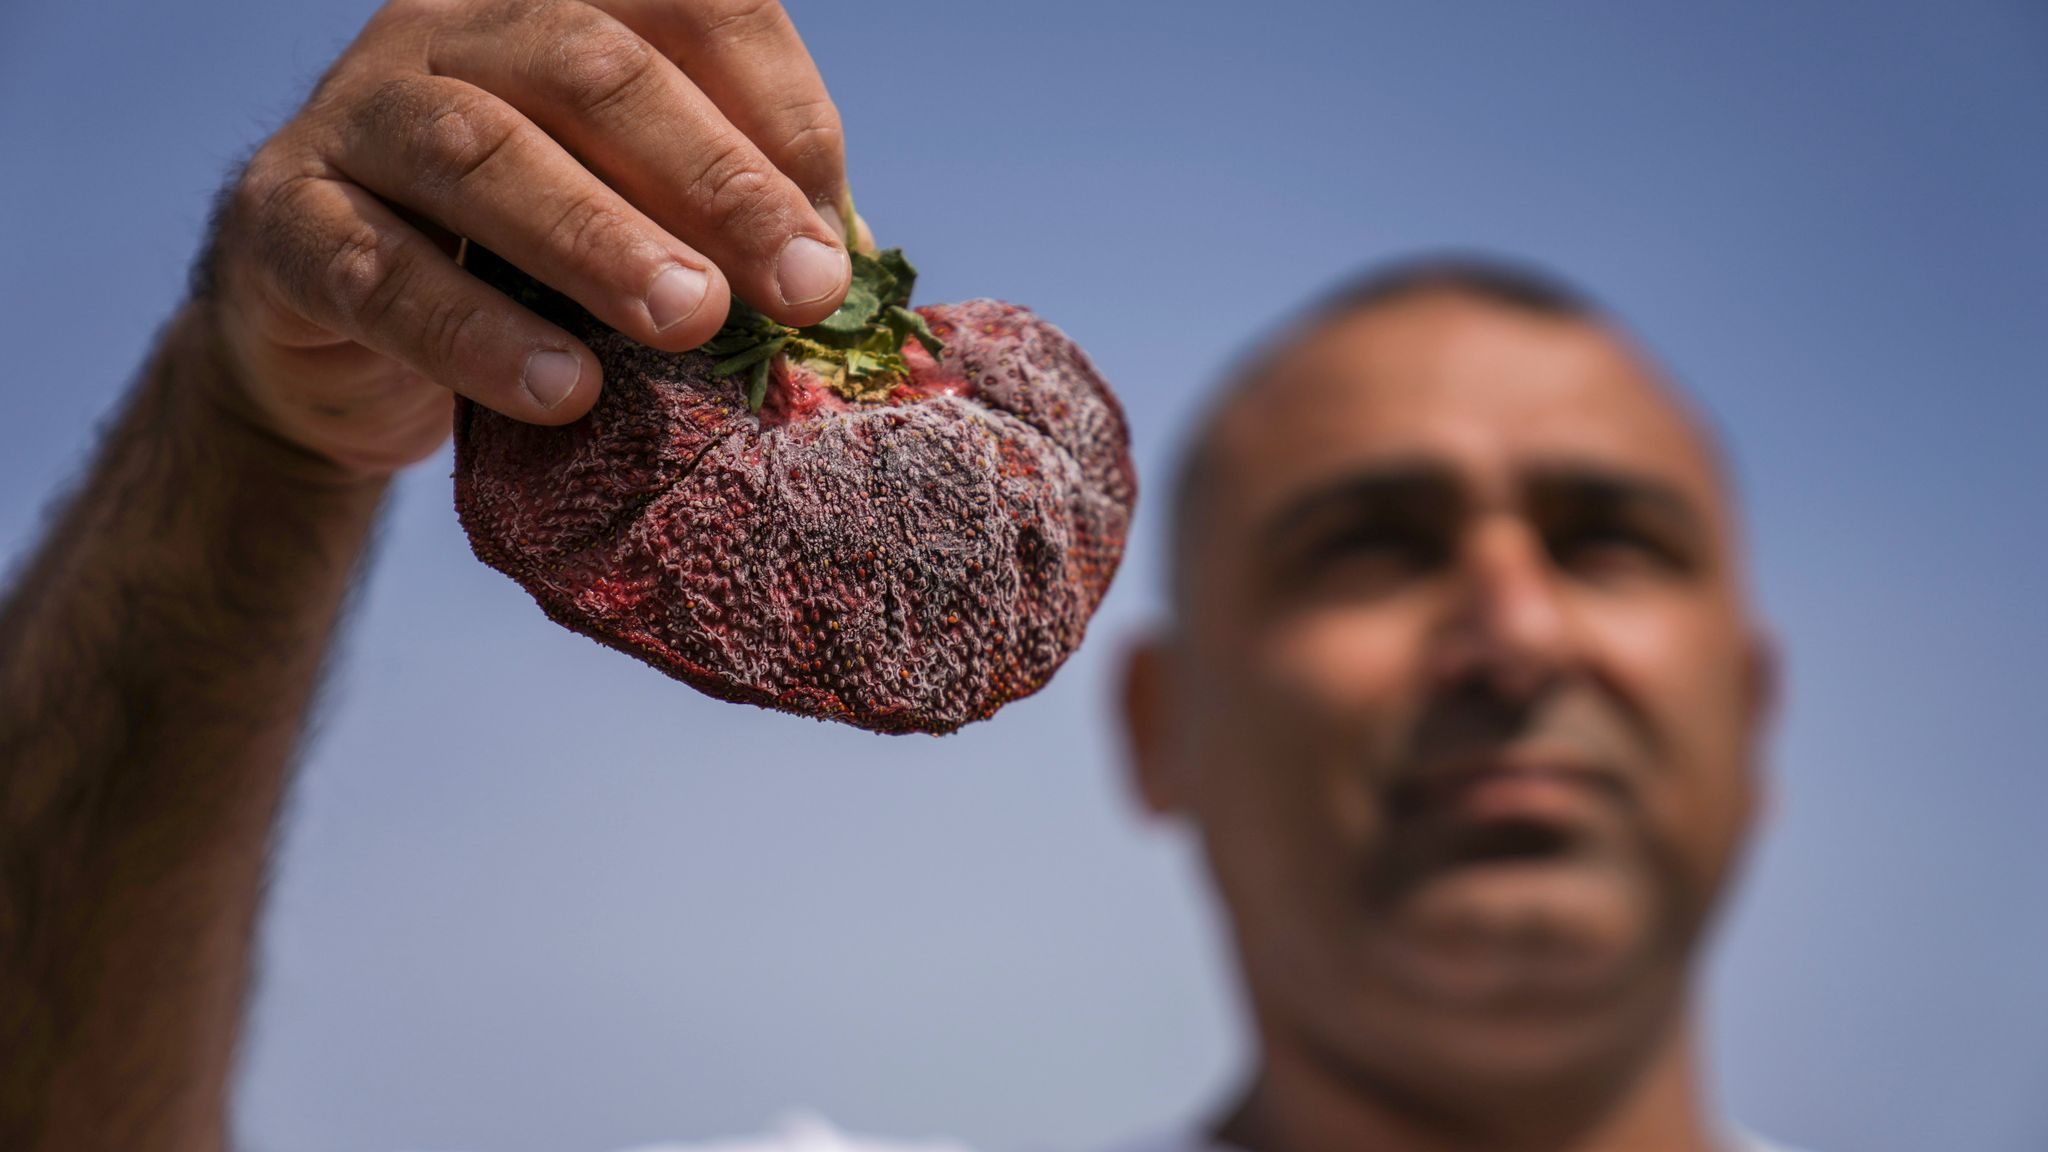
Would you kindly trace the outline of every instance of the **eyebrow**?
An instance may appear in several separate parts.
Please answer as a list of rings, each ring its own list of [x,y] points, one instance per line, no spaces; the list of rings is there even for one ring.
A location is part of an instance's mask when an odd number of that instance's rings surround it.
[[[1308,526],[1340,516],[1353,516],[1376,508],[1432,506],[1445,512],[1458,508],[1464,500],[1455,473],[1441,465],[1419,461],[1399,461],[1364,468],[1300,494],[1269,516],[1257,535],[1262,545],[1272,549]]]
[[[1573,513],[1644,517],[1688,543],[1702,545],[1710,539],[1706,516],[1691,497],[1675,484],[1631,470],[1582,461],[1541,464],[1530,470],[1524,483],[1533,503]],[[1448,513],[1463,506],[1465,493],[1453,469],[1428,461],[1395,461],[1358,470],[1299,495],[1271,515],[1256,536],[1266,548],[1277,547],[1308,525],[1379,509],[1396,508],[1412,511],[1425,507]]]
[[[1711,540],[1707,517],[1694,499],[1677,486],[1641,473],[1594,464],[1575,462],[1541,466],[1533,470],[1528,481],[1533,503],[1546,504],[1572,513],[1639,518],[1674,536],[1681,542],[1700,548]]]

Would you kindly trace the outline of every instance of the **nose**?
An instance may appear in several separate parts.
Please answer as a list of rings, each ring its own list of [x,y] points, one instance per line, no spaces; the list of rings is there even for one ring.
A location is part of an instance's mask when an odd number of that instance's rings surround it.
[[[1445,686],[1483,686],[1504,700],[1523,704],[1542,694],[1570,665],[1576,654],[1570,618],[1547,550],[1536,533],[1512,516],[1496,516],[1475,524],[1464,541],[1438,647],[1438,674]]]

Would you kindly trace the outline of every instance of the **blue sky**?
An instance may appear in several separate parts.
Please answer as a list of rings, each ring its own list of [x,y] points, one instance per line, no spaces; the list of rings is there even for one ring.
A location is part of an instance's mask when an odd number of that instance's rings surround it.
[[[2042,900],[2048,551],[2048,9],[2035,2],[1638,4],[790,3],[849,126],[852,181],[869,221],[920,263],[924,300],[991,294],[1030,305],[1078,338],[1125,398],[1153,489],[1202,388],[1236,345],[1313,289],[1372,259],[1442,247],[1486,247],[1555,265],[1612,303],[1726,427],[1750,505],[1760,589],[1788,652],[1788,698],[1772,751],[1778,804],[1707,981],[1719,1096],[1756,1127],[1825,1152],[2048,1147],[2048,901]],[[793,1105],[891,1135],[951,1134],[992,1150],[1081,1149],[1186,1117],[1229,1085],[1243,1054],[1229,970],[1189,843],[1138,821],[1124,794],[1106,694],[1118,647],[1159,603],[1155,506],[1084,649],[1045,692],[952,739],[888,739],[713,702],[546,622],[516,586],[472,559],[453,517],[445,455],[400,483],[291,812],[268,919],[239,1119],[256,1151],[601,1152],[639,1142],[756,1130]],[[371,9],[347,3],[161,5],[0,3],[0,333],[12,365],[0,441],[0,547],[18,558],[179,295],[212,190],[236,159],[284,118]]]

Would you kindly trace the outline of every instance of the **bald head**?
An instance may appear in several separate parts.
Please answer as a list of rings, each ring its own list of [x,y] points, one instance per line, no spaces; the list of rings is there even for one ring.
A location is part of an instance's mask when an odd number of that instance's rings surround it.
[[[1229,370],[1183,450],[1171,489],[1168,551],[1174,602],[1179,603],[1219,491],[1231,485],[1232,446],[1273,430],[1265,409],[1287,402],[1287,391],[1331,382],[1299,379],[1318,367],[1317,354],[1334,341],[1354,349],[1420,335],[1425,344],[1398,364],[1383,356],[1374,358],[1386,372],[1423,370],[1409,385],[1426,387],[1433,368],[1455,354],[1460,339],[1499,323],[1578,334],[1589,344],[1602,343],[1634,366],[1638,397],[1667,409],[1672,421],[1659,421],[1691,441],[1688,451],[1708,467],[1719,504],[1729,504],[1728,479],[1715,435],[1690,401],[1651,365],[1589,296],[1547,273],[1493,259],[1423,259],[1368,273],[1311,302],[1258,341]],[[1344,386],[1367,383],[1346,372]]]

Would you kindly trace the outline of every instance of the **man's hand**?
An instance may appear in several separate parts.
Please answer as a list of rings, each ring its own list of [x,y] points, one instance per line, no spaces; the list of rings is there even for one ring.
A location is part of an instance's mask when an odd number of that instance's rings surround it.
[[[766,0],[392,0],[333,67],[302,111],[258,151],[227,198],[208,272],[211,312],[239,389],[229,397],[260,424],[360,475],[383,475],[431,454],[448,435],[454,392],[523,421],[565,424],[588,410],[600,386],[600,364],[583,344],[470,275],[453,259],[457,235],[482,244],[576,300],[607,324],[648,345],[677,352],[707,341],[724,322],[731,292],[782,323],[808,325],[830,314],[844,297],[850,274],[840,219],[846,200],[840,119],[810,58],[780,5]]]
[[[733,292],[776,319],[800,326],[826,317],[846,293],[850,267],[836,219],[846,205],[838,118],[794,30],[775,3],[740,0],[397,0],[375,17],[297,117],[259,150],[228,196],[192,302],[170,325],[77,491],[0,606],[0,1148],[30,1152],[217,1152],[227,1145],[227,1091],[265,865],[279,801],[330,637],[392,471],[432,452],[448,433],[454,392],[526,421],[566,423],[596,399],[600,368],[588,349],[471,276],[452,257],[458,234],[491,247],[634,338],[671,351],[695,346],[719,330]]]

